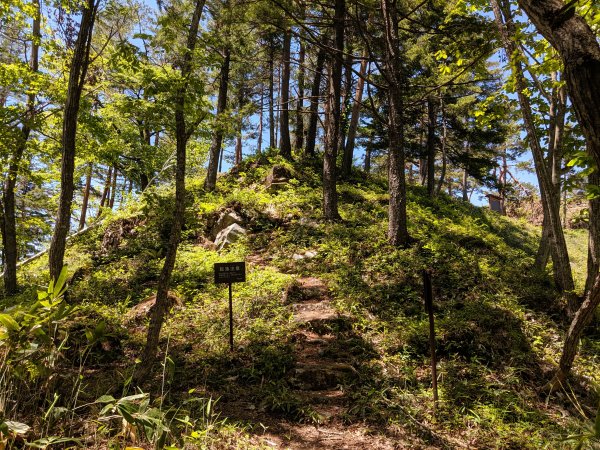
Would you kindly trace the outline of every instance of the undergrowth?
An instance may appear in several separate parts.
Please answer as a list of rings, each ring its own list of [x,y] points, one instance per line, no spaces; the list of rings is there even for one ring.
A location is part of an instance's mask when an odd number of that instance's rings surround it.
[[[88,447],[118,446],[149,443],[159,448],[259,448],[260,421],[251,418],[265,414],[306,423],[319,423],[322,419],[288,383],[288,373],[294,366],[292,335],[296,327],[282,297],[297,276],[317,276],[327,283],[336,308],[351,319],[349,327],[331,331],[343,337],[359,376],[342,387],[351,402],[342,420],[403,427],[424,439],[417,423],[450,440],[451,436],[471,448],[572,448],[575,437],[582,436],[594,445],[589,431],[598,406],[600,337],[592,332],[585,336],[569,389],[547,399],[538,389],[557,363],[567,322],[548,273],[536,273],[531,270],[537,243],[536,228],[442,195],[432,200],[421,187],[409,187],[409,231],[416,243],[408,249],[391,248],[386,239],[388,193],[382,180],[365,176],[339,185],[341,222],[323,222],[319,174],[310,164],[296,166],[278,158],[261,158],[246,161],[236,172],[221,178],[216,193],[204,193],[200,179],[190,179],[186,223],[172,282],[174,308],[161,337],[161,363],[153,379],[143,386],[131,386],[131,374],[144,342],[147,318],[142,306],[153,297],[167,242],[173,193],[171,187],[152,188],[136,202],[106,218],[102,224],[70,242],[67,254],[70,281],[63,303],[73,309],[56,326],[48,373],[27,366],[17,369],[14,342],[2,341],[3,374],[26,379],[33,391],[49,393],[25,399],[13,389],[4,393],[1,419],[29,424],[24,434],[0,428],[3,438],[28,440],[70,438]],[[440,404],[434,415],[428,356],[428,324],[421,298],[421,270],[433,271],[439,367]],[[244,216],[249,236],[218,253],[206,239],[210,218],[227,207]],[[229,352],[227,288],[212,282],[214,262],[248,260],[247,283],[234,285],[235,352]],[[20,271],[21,295],[4,301],[4,307],[30,304],[38,287],[49,284],[43,257]],[[284,164],[294,176],[286,188],[271,194],[262,183],[272,164]],[[582,287],[584,234],[568,233],[578,287]],[[16,317],[16,310],[6,309],[5,316]]]

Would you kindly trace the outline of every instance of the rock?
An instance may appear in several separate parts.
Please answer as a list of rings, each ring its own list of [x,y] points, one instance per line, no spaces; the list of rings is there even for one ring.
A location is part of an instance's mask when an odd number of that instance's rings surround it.
[[[132,307],[125,315],[125,323],[139,323],[149,317],[150,313],[156,302],[156,294],[153,294]],[[178,306],[181,306],[181,301],[173,292],[169,291],[167,298],[169,304],[168,309]]]
[[[302,254],[293,254],[292,257],[293,260],[296,261],[307,259],[311,259],[317,256],[317,252],[315,251],[307,251]]]
[[[282,189],[287,185],[289,181],[292,176],[291,172],[285,167],[281,165],[274,165],[271,170],[267,176],[264,183],[266,187],[269,192],[276,192]]]
[[[215,239],[215,244],[218,251],[238,241],[247,234],[247,231],[237,223],[230,224],[231,225],[219,232]]]
[[[216,238],[219,233],[233,224],[243,225],[244,221],[242,217],[234,210],[224,210],[220,215],[215,224],[212,228],[209,236],[211,240],[216,240]]]

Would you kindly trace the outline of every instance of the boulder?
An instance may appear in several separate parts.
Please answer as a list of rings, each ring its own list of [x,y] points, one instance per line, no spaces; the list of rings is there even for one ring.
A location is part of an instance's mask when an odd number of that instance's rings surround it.
[[[244,221],[242,217],[234,210],[224,210],[219,216],[216,222],[212,228],[209,235],[210,239],[214,241],[219,233],[233,224],[243,225]]]
[[[215,239],[215,245],[218,251],[238,241],[247,234],[247,231],[237,223],[230,224],[231,225],[219,232]]]

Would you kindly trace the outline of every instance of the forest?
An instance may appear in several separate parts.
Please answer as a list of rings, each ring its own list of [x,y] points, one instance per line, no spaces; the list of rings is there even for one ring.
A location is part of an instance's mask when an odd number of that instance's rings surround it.
[[[600,4],[589,0],[0,0],[0,217],[2,278],[0,282],[0,450],[9,449],[600,449]]]

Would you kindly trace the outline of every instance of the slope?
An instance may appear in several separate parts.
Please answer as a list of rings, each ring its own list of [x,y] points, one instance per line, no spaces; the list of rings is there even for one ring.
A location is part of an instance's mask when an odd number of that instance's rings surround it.
[[[153,380],[136,392],[129,380],[144,340],[146,312],[150,308],[166,241],[173,194],[169,187],[156,188],[85,235],[74,240],[68,251],[70,282],[65,301],[78,309],[62,322],[66,338],[49,372],[14,378],[11,385],[33,387],[35,394],[26,397],[16,388],[4,399],[6,416],[32,425],[34,435],[42,430],[61,436],[78,436],[88,448],[117,448],[129,444],[169,443],[179,448],[387,448],[569,448],[562,439],[585,428],[598,400],[594,390],[600,380],[597,369],[600,335],[587,333],[570,388],[548,400],[538,390],[556,363],[567,324],[552,289],[549,275],[530,272],[537,239],[535,228],[443,196],[430,200],[419,186],[409,189],[410,233],[418,242],[407,250],[390,247],[385,240],[387,197],[384,181],[362,175],[339,185],[341,222],[321,221],[321,187],[317,166],[291,164],[277,158],[262,157],[249,161],[220,179],[217,193],[204,194],[200,179],[191,179],[184,238],[178,256],[172,288],[173,311],[163,332],[161,360]],[[433,272],[441,402],[434,414],[428,357],[428,324],[421,298],[421,271],[428,268]],[[213,262],[247,260],[247,283],[234,285],[235,352],[228,351],[227,288],[212,283]],[[235,212],[248,235],[219,252],[209,238],[223,211]],[[48,284],[41,259],[20,272],[21,283],[32,287],[8,302],[24,304],[35,296],[35,286]],[[268,189],[264,181],[275,165],[290,178]],[[124,416],[117,399],[141,391],[145,392],[125,401],[132,409]],[[60,410],[69,420],[50,419],[49,405]],[[124,428],[113,419],[120,415],[130,424]]]

